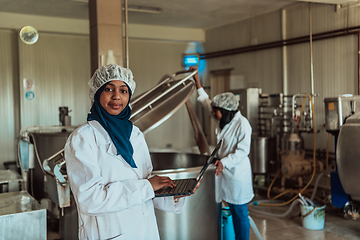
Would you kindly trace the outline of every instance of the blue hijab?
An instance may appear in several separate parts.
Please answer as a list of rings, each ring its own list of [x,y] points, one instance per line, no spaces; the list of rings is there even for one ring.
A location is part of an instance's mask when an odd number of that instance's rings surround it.
[[[131,167],[136,168],[137,167],[132,157],[134,151],[132,145],[130,141],[130,136],[133,128],[133,124],[129,119],[131,115],[131,109],[128,102],[126,107],[121,112],[121,113],[115,116],[111,115],[101,106],[100,101],[100,96],[105,88],[110,82],[108,82],[98,89],[95,95],[93,104],[87,118],[87,121],[97,120],[108,133],[114,144],[117,150],[117,155],[121,155],[124,159]],[[128,86],[129,92],[129,103],[132,94],[130,89]]]

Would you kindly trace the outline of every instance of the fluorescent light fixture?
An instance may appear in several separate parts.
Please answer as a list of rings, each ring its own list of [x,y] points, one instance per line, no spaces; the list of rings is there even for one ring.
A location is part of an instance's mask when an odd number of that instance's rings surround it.
[[[162,12],[162,9],[157,7],[143,6],[132,5],[128,5],[128,12],[136,12],[149,13],[158,14]],[[88,3],[89,0],[69,0],[67,1],[79,2]],[[124,5],[123,7],[123,11],[125,9]]]
[[[162,10],[161,8],[145,6],[128,5],[128,12],[136,12],[149,13],[158,14],[162,12]],[[124,6],[123,9],[124,11]]]
[[[192,54],[184,54],[183,57],[183,66],[186,67],[194,66],[198,66],[199,62],[199,55],[196,53]]]

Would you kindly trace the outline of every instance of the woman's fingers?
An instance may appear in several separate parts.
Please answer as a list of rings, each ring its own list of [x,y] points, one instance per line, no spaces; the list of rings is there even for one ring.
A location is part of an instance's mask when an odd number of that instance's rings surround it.
[[[200,184],[202,180],[203,176],[202,176],[200,180],[197,184],[193,190],[191,194],[194,194],[196,191],[200,186]]]
[[[161,177],[156,175],[148,179],[152,186],[155,191],[166,186],[168,186],[172,188],[176,186],[172,180],[168,177]]]
[[[217,160],[215,163],[216,168],[215,171],[216,176],[220,176],[221,172],[222,174],[223,168],[223,163],[222,165],[221,161]]]

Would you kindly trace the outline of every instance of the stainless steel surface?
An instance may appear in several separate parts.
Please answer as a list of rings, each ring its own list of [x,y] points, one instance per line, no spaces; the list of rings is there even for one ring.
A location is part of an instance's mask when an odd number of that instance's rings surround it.
[[[31,191],[33,196],[39,201],[44,198],[48,198],[55,204],[60,207],[64,207],[61,210],[62,213],[58,216],[54,213],[52,217],[56,217],[59,221],[59,232],[61,239],[68,240],[78,239],[78,219],[75,202],[74,200],[71,201],[72,196],[70,193],[70,189],[68,183],[63,186],[56,180],[55,173],[50,174],[45,171],[43,167],[43,162],[50,159],[56,160],[54,162],[50,161],[47,161],[53,170],[58,166],[57,163],[61,163],[61,159],[56,158],[64,147],[66,140],[73,130],[69,127],[69,131],[58,131],[52,130],[56,132],[33,132],[29,134],[33,140],[35,150],[37,158],[33,172],[33,178],[31,182]],[[65,169],[61,170],[63,175],[66,171]]]
[[[35,160],[35,164],[33,172],[33,178],[30,183],[33,187],[32,189],[33,195],[35,199],[40,200],[43,198],[51,198],[54,202],[58,202],[57,192],[56,187],[56,182],[55,178],[51,177],[47,177],[47,182],[44,181],[44,176],[46,173],[43,168],[43,161],[49,158],[62,149],[63,149],[67,138],[71,132],[69,131],[62,132],[51,132],[33,133],[29,133],[33,140],[37,160]],[[53,187],[47,187],[51,185]]]
[[[262,101],[260,105],[262,106],[278,108],[278,107],[283,105],[284,104],[283,95],[285,94],[281,93],[277,93],[279,94],[260,94],[259,97],[260,97],[267,100],[266,101]]]
[[[27,191],[22,191],[18,192],[0,193],[0,224],[1,228],[0,233],[0,239],[8,240],[22,240],[27,239],[46,240],[46,209],[41,209],[39,204]]]
[[[23,187],[23,180],[21,176],[16,172],[12,170],[0,170],[0,193],[9,192],[21,191]]]
[[[186,102],[195,88],[194,81],[190,78],[198,71],[182,71],[174,74],[173,76],[169,76],[164,79],[157,85],[148,91],[131,100],[132,112],[130,119],[143,133],[145,133],[155,128],[166,120],[180,107]],[[175,75],[181,75],[175,78]]]
[[[349,117],[345,124],[340,128],[340,130],[337,143],[336,156],[337,167],[340,180],[345,192],[351,196],[353,200],[360,201],[360,187],[356,184],[360,182],[360,160],[359,162],[360,150],[359,144],[360,142],[360,113],[357,113],[350,117]]]
[[[55,202],[61,208],[70,207],[70,188],[68,180],[67,182],[66,168],[64,154],[64,148],[58,152],[49,158],[43,161],[43,168],[47,174],[46,177],[48,185],[48,188],[55,189],[57,194],[57,198],[54,198],[53,194],[49,196],[53,202]]]
[[[313,65],[313,48],[312,31],[312,17],[311,8],[311,4],[309,4],[309,27],[310,45],[310,77],[311,95],[313,96],[315,92],[314,91],[314,82]]]
[[[325,108],[325,123],[326,131],[335,134],[339,132],[340,128],[344,123],[346,119],[354,113],[360,111],[360,96],[342,96],[330,98],[324,98]]]
[[[215,200],[215,168],[212,164],[208,169],[205,174],[199,188],[194,195],[187,197],[183,210],[180,214],[169,213],[155,209],[159,230],[161,240],[162,239],[180,240],[187,239],[217,239],[217,212]],[[189,178],[196,177],[206,160],[208,156],[194,154],[176,153],[151,153],[151,156],[154,168],[153,174],[169,176],[173,179],[182,178]]]
[[[258,131],[258,123],[259,101],[259,96],[261,93],[261,89],[259,88],[249,88],[245,89],[231,90],[234,94],[239,96],[240,97],[239,110],[240,110],[242,115],[246,117],[249,121],[252,128],[253,133],[257,133]]]
[[[268,172],[269,166],[272,161],[273,165],[277,160],[277,156],[276,139],[275,137],[261,136],[259,136],[255,134],[252,135],[251,144],[250,160],[251,162],[252,172],[255,174],[267,174]]]

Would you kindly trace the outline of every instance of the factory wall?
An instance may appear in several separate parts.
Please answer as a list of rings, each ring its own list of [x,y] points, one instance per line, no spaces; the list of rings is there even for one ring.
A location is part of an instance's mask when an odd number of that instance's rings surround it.
[[[68,106],[73,125],[79,125],[86,121],[86,116],[90,106],[90,102],[88,98],[88,91],[87,82],[90,77],[90,64],[89,37],[84,35],[45,33],[40,33],[40,37],[37,43],[33,45],[26,45],[20,41],[16,30],[0,30],[1,40],[1,83],[3,84],[0,107],[2,122],[0,126],[0,149],[2,153],[0,157],[0,169],[4,168],[3,162],[17,160],[17,149],[20,131],[32,126],[50,126],[59,125],[59,106]]]
[[[312,33],[316,34],[334,30],[360,26],[360,7],[352,7],[336,10],[335,5],[310,3],[299,3],[285,9],[254,17],[247,20],[207,30],[206,35],[205,52],[209,53],[219,51],[251,46],[309,35],[309,14],[311,10],[312,22]],[[278,47],[238,54],[206,59],[209,71],[224,69],[232,69],[231,74],[242,81],[243,87],[256,86],[260,87],[263,93],[285,93],[289,95],[300,93],[311,93],[311,79],[310,42]],[[324,126],[325,121],[324,98],[337,96],[343,94],[358,94],[358,38],[357,34],[321,40],[313,42],[313,56],[314,92],[319,95],[314,98],[316,128],[319,132],[316,136],[316,149],[326,149],[328,135]],[[305,140],[305,148],[313,149],[313,134],[302,133]],[[330,150],[334,152],[334,144],[332,140]],[[303,99],[299,99],[299,105]],[[205,80],[209,82],[209,77]]]

